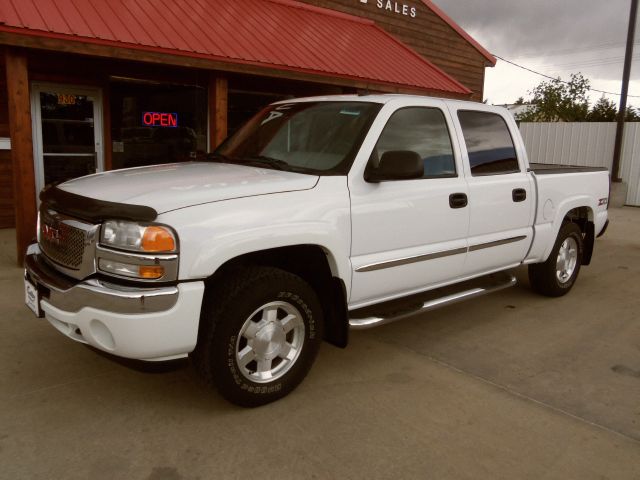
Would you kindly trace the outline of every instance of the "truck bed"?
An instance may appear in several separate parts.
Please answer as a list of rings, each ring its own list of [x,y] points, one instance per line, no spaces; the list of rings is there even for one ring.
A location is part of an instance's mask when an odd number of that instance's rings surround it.
[[[538,175],[558,174],[569,173],[580,173],[591,172],[608,171],[607,167],[590,167],[580,166],[562,165],[531,163],[530,166],[530,171],[531,171]]]

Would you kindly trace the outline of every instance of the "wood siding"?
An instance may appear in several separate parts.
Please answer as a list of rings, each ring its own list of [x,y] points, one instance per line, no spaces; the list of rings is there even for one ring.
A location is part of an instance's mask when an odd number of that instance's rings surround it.
[[[0,150],[0,228],[11,228],[15,226],[15,210],[13,188],[13,174],[11,154],[11,150]],[[10,136],[9,129],[9,125],[7,97],[6,74],[4,62],[4,54],[0,59],[0,138],[7,138]]]
[[[483,101],[484,71],[487,60],[479,51],[460,35],[421,1],[405,1],[408,7],[416,7],[416,17],[413,18],[378,8],[376,0],[371,0],[365,5],[356,0],[301,0],[306,3],[374,20],[378,25],[473,91],[472,100]],[[403,2],[399,1],[400,9]]]
[[[12,162],[10,150],[0,150],[0,228],[11,228],[15,227],[15,210],[13,190]]]

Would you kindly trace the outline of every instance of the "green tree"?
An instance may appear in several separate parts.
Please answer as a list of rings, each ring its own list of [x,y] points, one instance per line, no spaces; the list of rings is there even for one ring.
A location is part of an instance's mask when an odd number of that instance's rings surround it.
[[[625,121],[630,122],[639,122],[640,120],[640,113],[637,108],[632,107],[628,107],[626,112]]]
[[[618,111],[616,104],[612,101],[608,99],[603,96],[596,103],[588,114],[587,121],[594,122],[612,122],[616,121],[617,117]]]
[[[528,111],[518,116],[517,120],[527,122],[580,122],[586,120],[589,112],[589,103],[587,97],[587,93],[590,88],[590,82],[581,74],[572,74],[569,81],[562,81],[560,78],[542,82],[530,92],[532,97],[529,102],[533,107]]]

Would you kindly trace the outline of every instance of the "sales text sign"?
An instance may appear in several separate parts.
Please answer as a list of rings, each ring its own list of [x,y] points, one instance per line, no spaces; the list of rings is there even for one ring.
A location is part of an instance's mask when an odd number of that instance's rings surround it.
[[[360,4],[365,4],[374,3],[378,9],[388,11],[398,15],[407,16],[413,18],[417,17],[417,11],[416,7],[414,7],[401,1],[387,0],[360,0]]]

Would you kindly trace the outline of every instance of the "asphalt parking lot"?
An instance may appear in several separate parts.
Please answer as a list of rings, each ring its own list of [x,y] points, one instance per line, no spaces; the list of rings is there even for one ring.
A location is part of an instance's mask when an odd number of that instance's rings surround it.
[[[186,361],[148,367],[115,361],[65,338],[43,320],[36,319],[23,304],[22,271],[15,266],[13,231],[0,229],[0,479],[159,479],[284,478],[333,479],[382,478],[640,479],[640,208],[612,209],[608,234],[597,242],[593,265],[583,270],[573,291],[561,300],[538,297],[528,289],[525,270],[519,271],[520,285],[512,289],[375,330],[354,333],[345,351],[325,344],[310,375],[297,391],[279,402],[252,411],[233,407],[200,383]]]

